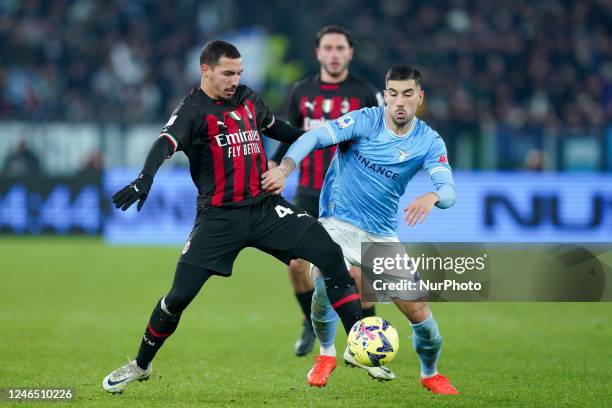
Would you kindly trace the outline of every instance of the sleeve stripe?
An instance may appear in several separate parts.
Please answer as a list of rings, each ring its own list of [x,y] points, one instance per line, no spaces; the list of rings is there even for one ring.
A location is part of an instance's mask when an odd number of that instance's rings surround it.
[[[437,172],[444,171],[445,171],[452,174],[451,170],[445,167],[435,167],[429,171],[429,174],[430,176]]]
[[[274,115],[273,115],[271,120],[269,124],[265,125],[264,128],[269,128],[275,124],[276,120]]]
[[[332,137],[334,143],[332,144],[338,144],[338,142],[336,136],[333,131],[333,130],[329,125],[327,122],[324,126],[328,131]]]
[[[177,141],[171,134],[167,133],[163,133],[158,137],[166,137],[173,145],[173,149],[175,153],[176,151],[178,146],[178,142]]]

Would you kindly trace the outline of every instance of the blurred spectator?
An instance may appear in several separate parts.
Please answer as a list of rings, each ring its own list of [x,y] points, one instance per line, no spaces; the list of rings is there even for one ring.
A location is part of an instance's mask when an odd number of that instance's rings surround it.
[[[422,70],[427,96],[423,115],[450,138],[459,135],[478,135],[483,119],[516,130],[540,128],[543,133],[575,132],[580,133],[599,132],[612,121],[612,2],[604,0],[571,1],[559,0],[496,2],[488,0],[444,0],[433,2],[410,0],[295,1],[271,0],[263,8],[260,3],[246,0],[158,2],[145,0],[119,1],[86,0],[77,2],[62,0],[42,1],[29,0],[0,2],[0,119],[162,122],[182,94],[199,81],[193,69],[186,66],[187,54],[211,39],[232,31],[261,25],[271,34],[284,34],[289,40],[288,59],[313,65],[313,34],[325,23],[339,23],[350,29],[358,43],[354,70],[381,87],[385,71],[392,64],[402,62],[415,65]]]
[[[29,149],[25,140],[21,139],[18,143],[15,150],[6,157],[1,173],[3,177],[7,177],[18,178],[26,176],[39,174],[40,170],[39,158]]]
[[[104,156],[101,150],[97,149],[88,154],[85,160],[79,170],[80,175],[89,174],[100,174],[104,168]]]
[[[529,150],[526,155],[525,160],[525,170],[536,172],[541,172],[544,168],[544,155],[542,151],[534,148]]]

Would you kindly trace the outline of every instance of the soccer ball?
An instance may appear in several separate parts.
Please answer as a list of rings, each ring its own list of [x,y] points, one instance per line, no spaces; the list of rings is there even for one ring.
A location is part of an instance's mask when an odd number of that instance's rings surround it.
[[[385,365],[394,359],[399,347],[399,338],[396,329],[387,321],[381,317],[371,316],[362,319],[355,323],[348,335],[348,349],[350,353],[357,362],[367,366],[378,366]]]

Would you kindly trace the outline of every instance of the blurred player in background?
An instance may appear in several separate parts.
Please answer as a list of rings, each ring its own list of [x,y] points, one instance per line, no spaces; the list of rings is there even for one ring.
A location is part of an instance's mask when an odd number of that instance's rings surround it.
[[[153,358],[164,342],[176,330],[182,313],[212,275],[231,276],[234,261],[240,251],[247,247],[255,247],[288,264],[291,259],[299,258],[306,259],[321,268],[327,278],[327,292],[343,321],[347,332],[361,316],[359,296],[345,265],[341,250],[317,220],[283,199],[277,191],[263,191],[261,175],[268,169],[261,133],[284,142],[293,142],[303,131],[275,118],[266,105],[249,87],[240,84],[240,77],[243,70],[240,52],[232,45],[223,41],[211,41],[205,45],[200,56],[201,82],[176,108],[148,153],[143,169],[138,178],[113,196],[113,204],[124,211],[137,201],[140,210],[151,188],[155,174],[163,162],[178,150],[183,151],[189,159],[191,177],[198,190],[196,222],[179,259],[171,289],[155,306],[147,326],[136,357],[104,378],[102,387],[110,393],[123,392],[131,382],[147,380],[151,374]],[[248,298],[243,305],[248,309]]]
[[[372,85],[350,73],[349,66],[353,56],[353,41],[349,32],[340,26],[331,25],[322,28],[316,35],[316,57],[320,64],[320,73],[302,79],[294,85],[288,101],[288,119],[291,124],[306,131],[314,129],[353,110],[380,105],[383,97]],[[298,188],[294,203],[316,218],[319,213],[319,197],[325,175],[336,150],[336,146],[312,151],[301,161]],[[290,280],[298,302],[304,314],[303,331],[295,344],[294,351],[297,356],[304,356],[312,350],[315,338],[310,317],[311,303],[314,290],[308,263],[300,259],[292,260],[288,268]],[[281,144],[270,162],[271,168],[278,164],[289,148],[289,144]],[[362,304],[364,317],[375,315],[373,303]]]
[[[29,176],[35,176],[39,174],[41,170],[40,161],[36,154],[28,147],[26,140],[22,138],[18,142],[15,151],[9,154],[6,158],[0,174],[5,177],[10,177],[17,178]]]
[[[435,187],[435,191],[426,193],[416,198],[405,210],[405,221],[410,225],[423,222],[433,207],[448,208],[455,203],[455,190],[451,169],[448,163],[446,147],[440,135],[415,115],[424,98],[419,71],[409,66],[400,65],[391,67],[386,76],[385,107],[367,108],[352,112],[318,129],[308,132],[292,145],[279,166],[268,171],[263,188],[276,190],[283,187],[287,176],[306,155],[314,149],[344,143],[349,144],[336,155],[326,176],[322,191],[320,220],[335,241],[341,245],[347,263],[353,266],[361,266],[360,242],[378,242],[397,243],[396,218],[400,198],[404,193],[408,183],[421,168],[427,172]],[[457,390],[437,370],[442,341],[437,324],[421,294],[410,291],[394,291],[387,294],[409,321],[413,330],[413,344],[420,360],[422,385],[433,392],[440,394],[458,394]],[[321,353],[308,375],[309,384],[323,387],[336,366],[336,353],[334,342],[337,318],[332,307],[333,302],[326,298],[323,278],[315,266],[312,271],[315,285],[312,314],[314,328],[321,345]],[[349,364],[359,366],[346,348],[343,359]],[[385,282],[399,282],[399,276],[385,276]],[[409,278],[416,282],[418,275],[413,273]]]

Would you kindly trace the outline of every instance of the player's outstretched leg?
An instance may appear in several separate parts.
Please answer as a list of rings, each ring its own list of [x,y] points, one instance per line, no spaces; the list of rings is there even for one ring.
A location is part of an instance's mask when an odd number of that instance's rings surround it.
[[[437,324],[428,307],[426,302],[410,301],[398,301],[394,300],[399,309],[404,313],[409,320],[413,330],[413,344],[420,361],[421,371],[421,384],[426,388],[436,394],[455,395],[459,393],[452,385],[449,380],[437,371],[437,363],[440,357],[442,342],[442,337],[439,332]]]
[[[324,278],[327,296],[333,308],[340,318],[347,334],[357,320],[362,318],[361,306],[354,280],[350,276],[345,264],[342,250],[338,244],[334,242],[320,223],[312,223],[299,239],[293,251],[294,256],[308,261],[319,269]]]
[[[320,387],[325,386],[331,374],[336,367],[336,350],[334,344],[335,335],[338,316],[332,307],[327,297],[324,280],[317,269],[318,276],[313,277],[315,288],[312,300],[311,318],[313,328],[319,339],[320,347],[320,355],[316,356],[314,365],[307,375],[308,383],[312,386],[316,386]]]
[[[323,277],[324,288],[327,296],[327,302],[340,318],[347,334],[356,321],[361,319],[362,315],[360,302],[354,280],[350,276],[346,267],[340,246],[334,242],[321,224],[315,222],[302,234],[293,251],[293,255],[310,262],[320,270]],[[327,379],[335,367],[335,356],[322,356],[318,357],[316,362],[308,377],[310,382],[313,373],[320,371],[328,372],[327,376],[321,384],[321,380],[313,385],[324,386]]]
[[[294,352],[296,356],[304,356],[311,352],[316,338],[312,327],[312,323],[310,318],[311,310],[311,303],[314,290],[310,276],[310,264],[300,259],[291,260],[288,270],[290,281],[294,291],[297,300],[304,315],[302,333],[295,343],[294,348]]]
[[[439,332],[437,324],[431,313],[428,318],[422,322],[415,324],[411,323],[413,330],[413,342],[415,350],[419,356],[421,367],[421,384],[426,388],[434,393],[440,394],[455,395],[459,392],[453,387],[448,379],[437,372],[437,364],[440,354],[442,342],[442,337]]]
[[[115,394],[119,393],[123,393],[129,384],[135,381],[145,381],[150,378],[152,370],[152,364],[150,364],[146,370],[139,367],[136,362],[136,359],[132,359],[125,365],[115,370],[104,378],[102,386],[107,392]]]
[[[343,356],[344,361],[347,366],[360,368],[366,370],[371,377],[380,381],[389,381],[395,379],[395,375],[392,370],[385,366],[373,367],[367,366],[360,363],[352,356],[348,348],[346,346]],[[350,271],[351,275],[355,280],[361,293],[361,269],[357,267],[353,267]],[[375,312],[374,303],[371,302],[367,304],[368,308],[364,308],[364,302],[361,303],[364,318],[365,317],[373,316]]]
[[[321,355],[336,356],[336,350],[334,344],[338,316],[329,301],[326,291],[323,276],[322,277],[316,268],[315,273],[319,274],[313,280],[315,287],[312,302],[311,316],[313,328],[316,332],[319,339],[321,352]]]
[[[182,312],[197,294],[202,286],[211,275],[208,271],[200,267],[180,262],[177,266],[173,284],[169,293],[157,303],[153,311],[141,342],[137,357],[126,364],[112,372],[103,379],[102,388],[111,393],[122,393],[133,381],[143,381],[149,379],[152,369],[152,360],[167,338],[176,330]]]
[[[336,326],[338,318],[328,299],[323,278],[317,268],[313,268],[313,279],[315,286],[315,292],[313,296],[311,317],[313,322],[313,327],[320,343],[320,356],[317,357],[314,368],[309,372],[308,379],[309,384],[317,386],[324,386],[336,365],[335,357],[336,351],[334,344],[336,332]],[[368,367],[357,362],[346,349],[343,356],[345,363],[350,366],[365,369],[372,378],[383,380],[391,380],[395,378],[394,373],[386,367]],[[320,360],[329,360],[330,355],[334,357],[333,368],[328,365],[318,364]]]
[[[361,302],[362,312],[363,317],[370,317],[376,315],[375,303],[371,302],[365,302],[362,298]],[[354,280],[356,284],[359,293],[361,293],[361,267],[352,267],[349,271],[349,273]]]

